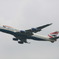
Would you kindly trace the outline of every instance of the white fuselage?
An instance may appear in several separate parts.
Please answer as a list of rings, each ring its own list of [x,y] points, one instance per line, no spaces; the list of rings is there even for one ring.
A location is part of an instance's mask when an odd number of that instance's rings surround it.
[[[32,35],[33,39],[33,40],[44,41],[54,41],[52,40],[51,40],[49,36],[46,36],[34,33],[34,35]]]

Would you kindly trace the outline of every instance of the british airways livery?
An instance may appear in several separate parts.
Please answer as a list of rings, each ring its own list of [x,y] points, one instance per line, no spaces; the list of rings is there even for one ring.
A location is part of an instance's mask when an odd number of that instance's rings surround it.
[[[4,25],[0,26],[0,31],[6,33],[10,34],[14,36],[13,40],[16,41],[18,41],[18,43],[23,44],[24,43],[28,43],[27,40],[28,39],[30,39],[38,41],[49,41],[53,43],[54,42],[59,38],[58,33],[59,35],[59,31],[56,31],[51,33],[47,36],[42,35],[38,34],[40,35],[36,34],[36,33],[40,31],[44,28],[51,25],[52,23],[51,24],[47,24],[42,26],[36,27],[38,28],[33,28],[26,30],[22,31],[24,30],[19,30],[15,29],[12,27]]]

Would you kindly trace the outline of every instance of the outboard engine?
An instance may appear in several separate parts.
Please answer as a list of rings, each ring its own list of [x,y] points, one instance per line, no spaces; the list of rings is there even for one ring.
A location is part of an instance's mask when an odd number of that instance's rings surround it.
[[[35,32],[38,30],[35,28],[30,29]]]
[[[37,28],[32,28],[31,30],[36,33],[37,32],[42,30],[38,28]]]
[[[36,28],[32,28],[33,32],[34,31],[38,30]]]

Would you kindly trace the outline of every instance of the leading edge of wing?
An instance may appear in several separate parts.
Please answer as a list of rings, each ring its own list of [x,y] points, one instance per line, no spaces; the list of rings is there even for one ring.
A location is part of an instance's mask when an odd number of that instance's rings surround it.
[[[25,31],[31,32],[34,32],[35,33],[42,30],[44,28],[53,24],[51,23],[49,24],[48,24],[41,26],[34,28],[32,28]]]
[[[36,28],[38,29],[41,29],[46,27],[52,25],[52,23],[48,24],[42,26]]]

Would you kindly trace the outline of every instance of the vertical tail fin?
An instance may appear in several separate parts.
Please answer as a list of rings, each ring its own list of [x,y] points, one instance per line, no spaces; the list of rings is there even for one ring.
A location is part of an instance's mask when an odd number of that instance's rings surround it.
[[[59,35],[59,31],[54,31],[56,32],[53,32],[47,35],[50,36],[48,37],[55,39],[53,40],[57,40],[59,38],[58,33]]]
[[[54,31],[56,32],[53,32],[47,35],[50,37],[51,38],[57,37],[57,36],[59,33],[59,31]]]

